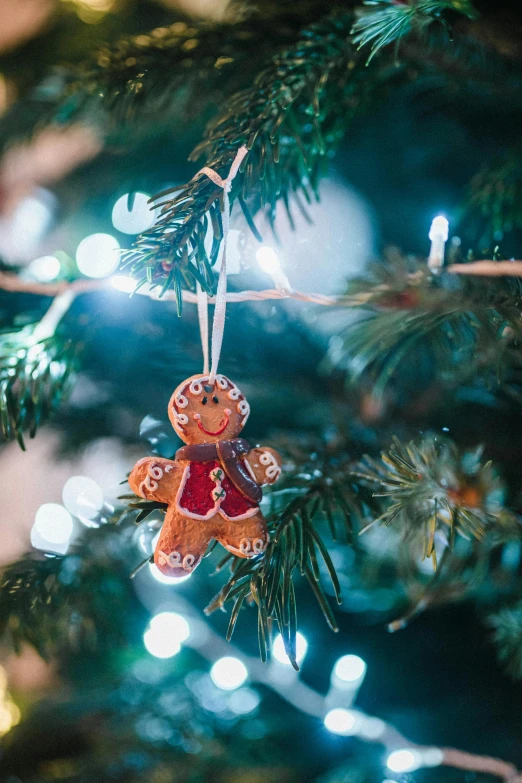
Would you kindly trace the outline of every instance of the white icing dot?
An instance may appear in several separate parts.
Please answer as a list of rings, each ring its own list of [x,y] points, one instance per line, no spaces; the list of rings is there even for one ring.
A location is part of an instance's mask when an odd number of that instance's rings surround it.
[[[222,375],[217,375],[216,377],[216,381],[219,387],[224,390],[228,388],[228,380]]]
[[[237,387],[233,387],[228,393],[228,397],[232,400],[238,400],[241,395],[240,391]]]
[[[184,395],[180,394],[175,398],[175,401],[176,405],[180,408],[185,408],[188,404],[188,400]]]

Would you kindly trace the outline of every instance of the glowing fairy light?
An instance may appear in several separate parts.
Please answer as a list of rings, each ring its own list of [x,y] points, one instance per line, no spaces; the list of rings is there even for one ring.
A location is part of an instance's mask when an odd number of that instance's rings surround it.
[[[190,637],[190,627],[188,621],[181,615],[174,612],[164,611],[156,614],[150,621],[149,626],[155,632],[161,635],[166,635],[173,639],[177,639],[181,643],[185,642]]]
[[[136,281],[129,276],[116,275],[111,277],[110,282],[111,286],[115,289],[124,293],[128,293],[129,294],[134,292],[136,288]]]
[[[43,282],[49,282],[57,278],[61,268],[60,261],[54,255],[46,255],[38,258],[31,262],[27,268],[28,273],[37,280]]]
[[[232,656],[227,656],[221,658],[215,662],[211,669],[210,674],[212,680],[216,686],[223,690],[234,690],[241,687],[248,677],[248,672],[246,667],[242,661]]]
[[[449,222],[444,216],[440,215],[433,219],[430,229],[429,238],[431,241],[431,247],[428,262],[429,268],[435,270],[441,268],[444,263],[445,243],[447,242],[449,233]]]
[[[290,660],[285,650],[282,637],[279,633],[274,642],[272,648],[273,657],[280,663],[286,665],[291,665]],[[308,644],[304,636],[299,632],[296,633],[296,659],[297,663],[301,663],[304,659],[306,655]]]
[[[174,656],[180,651],[182,643],[188,639],[190,632],[190,626],[186,619],[177,613],[169,612],[160,612],[151,619],[149,626],[144,635],[144,644],[148,652],[155,657],[160,658],[169,658]]]
[[[86,276],[93,278],[102,278],[111,274],[118,267],[120,246],[116,238],[111,235],[102,233],[99,233],[90,235],[81,241],[76,252],[76,260],[79,271]]]
[[[100,512],[104,504],[104,498],[102,490],[96,482],[91,478],[84,476],[73,476],[67,480],[63,488],[62,495],[63,504],[69,513],[87,522],[94,519]]]
[[[341,687],[347,685],[351,687],[359,685],[364,678],[366,671],[366,664],[363,659],[356,655],[350,654],[341,657],[335,664],[332,675],[332,681],[337,685]]]
[[[138,191],[134,196],[131,209],[128,208],[129,204],[129,194],[126,194],[117,199],[112,210],[112,221],[114,228],[123,233],[130,234],[138,234],[146,230],[153,225],[155,218],[155,214],[149,203],[149,195]]]
[[[62,505],[55,503],[47,503],[41,505],[36,513],[34,523],[31,532],[31,541],[32,545],[39,549],[45,550],[50,549],[54,551],[66,551],[70,539],[73,532],[74,526],[72,518],[69,512]]]
[[[401,773],[406,772],[413,771],[421,766],[421,759],[418,753],[409,749],[399,749],[390,753],[386,762],[387,767],[393,772]]]
[[[278,255],[274,249],[267,245],[262,245],[256,252],[256,259],[261,269],[266,273],[271,276],[276,287],[281,290],[292,290],[289,281],[283,269]]]
[[[324,725],[332,733],[343,736],[354,736],[357,732],[357,726],[358,722],[356,712],[342,708],[334,708],[327,713],[324,719]]]

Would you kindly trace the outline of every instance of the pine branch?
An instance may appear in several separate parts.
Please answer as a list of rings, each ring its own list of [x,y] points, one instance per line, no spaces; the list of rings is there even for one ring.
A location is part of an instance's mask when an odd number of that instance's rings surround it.
[[[141,131],[158,127],[186,126],[202,115],[206,117],[210,106],[215,107],[228,95],[242,87],[258,70],[263,60],[279,47],[293,42],[302,26],[323,16],[326,4],[317,0],[308,0],[296,7],[265,4],[260,12],[236,7],[236,23],[212,23],[194,20],[183,20],[136,35],[123,37],[114,44],[103,45],[90,59],[75,66],[62,64],[48,75],[3,118],[0,124],[0,149],[15,138],[28,135],[44,124],[83,122],[97,127],[102,137],[124,145],[134,144]]]
[[[493,641],[497,650],[498,659],[503,665],[507,672],[517,679],[522,679],[522,603],[518,602],[511,607],[502,609],[488,618],[487,623],[493,630]]]
[[[298,670],[296,658],[297,609],[294,578],[300,575],[306,579],[329,626],[334,631],[338,630],[334,615],[321,584],[320,559],[329,576],[337,602],[341,603],[340,584],[326,545],[316,529],[317,522],[322,518],[326,520],[333,540],[338,536],[338,520],[343,521],[343,528],[351,539],[354,519],[362,514],[361,502],[356,489],[347,479],[347,463],[319,466],[316,462],[312,474],[302,471],[286,478],[287,487],[272,492],[269,497],[272,510],[268,518],[271,539],[263,557],[246,560],[228,555],[221,561],[219,569],[230,563],[231,575],[227,582],[205,610],[209,614],[232,603],[227,639],[231,638],[244,602],[257,604],[259,645],[262,660],[266,660],[270,642],[272,621],[277,621],[287,654],[294,668]]]
[[[277,201],[282,199],[286,205],[300,194],[309,202],[312,194],[317,195],[318,180],[325,169],[328,157],[338,145],[353,114],[363,100],[364,92],[354,69],[355,61],[350,41],[351,13],[333,14],[304,31],[296,44],[280,51],[257,76],[252,87],[233,96],[209,127],[204,140],[193,153],[192,160],[204,155],[207,165],[226,176],[238,148],[245,143],[250,151],[233,184],[231,202],[238,199],[250,225],[254,226],[251,214],[264,207],[273,226]],[[222,237],[221,190],[201,175],[186,185],[158,195],[162,208],[161,217],[154,226],[139,237],[124,262],[140,286],[147,282],[165,289],[172,288],[178,292],[178,305],[181,310],[181,289],[183,285],[193,287],[197,279],[210,292],[213,282],[211,268],[217,260]],[[204,245],[210,225],[213,238],[211,249]]]
[[[10,565],[3,571],[0,582],[0,636],[7,635],[15,651],[19,652],[23,644],[30,644],[45,659],[65,651],[73,652],[85,648],[91,650],[110,649],[125,642],[125,617],[131,603],[132,585],[128,577],[128,567],[123,552],[122,539],[130,543],[129,530],[108,525],[86,531],[80,543],[72,547],[66,555],[46,556],[31,552],[21,560]],[[114,616],[118,616],[118,622],[114,622]]]
[[[419,441],[404,445],[396,438],[390,451],[382,453],[380,461],[365,456],[353,475],[377,488],[376,497],[386,498],[383,512],[363,530],[375,524],[400,525],[406,538],[423,538],[423,558],[432,558],[436,568],[435,539],[438,532],[443,534],[451,550],[457,533],[466,538],[482,539],[488,529],[496,529],[518,535],[522,530],[515,516],[504,507],[505,486],[491,462],[482,462],[482,446],[471,452],[460,453],[454,442],[444,437],[428,434]]]
[[[379,50],[393,42],[399,43],[401,39],[412,32],[421,33],[436,20],[447,26],[444,14],[448,11],[457,12],[463,14],[470,19],[476,18],[477,14],[470,0],[364,0],[365,8],[359,9],[359,17],[353,27],[354,43],[358,44],[360,49],[366,46],[370,47],[369,63]],[[376,6],[378,10],[369,10]]]
[[[479,170],[470,183],[468,195],[459,219],[459,225],[466,236],[472,238],[478,247],[490,247],[501,241],[508,233],[522,228],[522,156],[519,150],[511,150],[510,152],[487,163]]]
[[[522,359],[519,347],[522,336],[521,306],[522,302],[522,282],[514,278],[495,279],[459,276],[444,274],[432,278],[424,262],[408,262],[394,257],[393,264],[377,267],[366,278],[352,282],[347,291],[348,295],[365,295],[364,315],[342,333],[342,346],[335,345],[327,357],[328,364],[346,371],[351,381],[355,383],[366,372],[372,380],[372,395],[378,399],[391,381],[399,379],[407,362],[429,361],[430,376],[454,385],[481,374],[491,379],[492,385],[499,387],[509,376],[511,369],[519,370]]]
[[[27,431],[32,439],[40,425],[59,404],[68,390],[70,376],[75,364],[75,352],[71,344],[59,337],[53,337],[38,341],[34,331],[34,327],[30,326],[18,331],[0,334],[0,425],[4,440],[16,438],[22,449],[25,449],[23,432]]]

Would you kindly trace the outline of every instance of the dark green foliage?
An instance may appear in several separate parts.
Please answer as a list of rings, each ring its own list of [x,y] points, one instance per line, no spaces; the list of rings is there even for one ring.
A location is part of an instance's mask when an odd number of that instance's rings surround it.
[[[303,32],[298,42],[274,56],[256,78],[252,87],[233,96],[209,127],[204,140],[193,153],[193,159],[204,156],[206,164],[225,177],[238,149],[245,144],[249,152],[233,184],[230,201],[238,200],[252,228],[253,224],[251,214],[264,208],[273,224],[276,204],[281,198],[289,210],[291,198],[299,204],[301,195],[308,203],[317,192],[320,176],[325,172],[328,156],[337,147],[355,110],[361,107],[365,93],[354,69],[355,60],[350,40],[351,12],[331,15]],[[206,290],[211,290],[213,283],[211,268],[217,259],[222,238],[222,190],[203,175],[187,184],[158,195],[163,212],[156,225],[139,237],[123,264],[141,284],[148,283],[176,290],[179,310],[181,306],[180,292],[182,285],[193,287],[197,279]],[[209,225],[214,233],[212,246],[208,252],[204,243]]]
[[[337,631],[337,625],[332,609],[321,585],[320,560],[330,579],[337,602],[341,603],[340,584],[327,547],[317,529],[318,521],[323,520],[327,523],[332,540],[337,537],[339,521],[345,534],[351,540],[354,520],[362,516],[362,503],[357,488],[349,479],[348,462],[340,456],[335,459],[318,460],[294,470],[285,480],[282,488],[273,491],[269,496],[271,510],[268,519],[271,539],[264,556],[247,560],[228,555],[221,561],[220,568],[230,563],[231,577],[205,611],[210,613],[232,602],[232,607],[227,637],[230,641],[244,601],[256,604],[258,612],[258,632],[261,657],[265,661],[269,650],[272,622],[276,621],[282,636],[286,651],[293,665],[297,670],[295,639],[297,628],[297,611],[294,578],[300,575],[306,579],[331,629]]]
[[[496,528],[517,535],[521,529],[516,517],[504,507],[504,484],[490,461],[483,463],[481,446],[473,452],[460,453],[456,445],[445,437],[429,434],[418,441],[403,445],[397,438],[390,450],[382,453],[380,461],[365,456],[355,471],[356,477],[378,488],[374,496],[384,498],[384,511],[365,528],[375,524],[398,525],[414,547],[418,538],[423,539],[423,557],[432,559],[436,567],[435,540],[436,533],[441,531],[452,549],[457,532],[466,538],[482,539],[487,529]]]
[[[510,607],[502,609],[488,618],[488,624],[493,630],[493,639],[499,660],[510,674],[517,679],[522,679],[522,603],[519,602]]]
[[[476,12],[469,0],[406,0],[398,2],[394,0],[365,0],[363,9],[359,10],[359,16],[353,28],[354,36],[354,43],[359,44],[359,48],[370,46],[371,50],[368,63],[378,51],[392,42],[397,42],[412,31],[421,32],[436,20],[446,24],[443,14],[449,11],[461,13],[471,19],[476,17]]]
[[[395,258],[395,265],[376,268],[368,278],[349,284],[348,295],[365,293],[364,314],[342,333],[342,345],[329,354],[330,364],[346,371],[350,380],[355,383],[366,373],[372,380],[372,394],[379,399],[390,382],[397,383],[405,366],[424,358],[429,364],[431,378],[452,386],[479,375],[487,378],[493,387],[508,381],[510,370],[519,368],[522,358],[520,354],[522,285],[519,279],[461,278],[453,273],[432,277],[423,262],[407,265]]]
[[[7,634],[15,650],[19,651],[23,643],[32,645],[42,657],[46,658],[68,652],[116,650],[127,640],[125,617],[130,608],[133,591],[128,575],[129,569],[126,560],[130,550],[130,530],[107,525],[98,529],[88,530],[80,543],[72,547],[66,555],[45,555],[33,553],[7,567],[3,572],[0,584],[0,635]]]
[[[8,440],[16,438],[24,450],[24,431],[32,438],[40,425],[59,404],[67,390],[71,372],[74,365],[75,352],[70,342],[54,337],[38,342],[33,336],[33,327],[28,327],[19,331],[2,334],[0,344],[0,419],[3,438]]]
[[[484,164],[471,181],[465,205],[459,220],[460,227],[467,237],[471,237],[478,247],[493,247],[511,232],[522,228],[522,158],[519,150],[513,150],[508,153]]]

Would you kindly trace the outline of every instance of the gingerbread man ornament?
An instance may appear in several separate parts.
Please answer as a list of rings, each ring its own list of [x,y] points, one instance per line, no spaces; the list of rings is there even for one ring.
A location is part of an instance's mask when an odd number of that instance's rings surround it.
[[[238,437],[249,415],[250,407],[240,389],[223,375],[217,375],[214,384],[210,383],[208,375],[194,375],[179,385],[170,399],[168,411],[171,424],[186,445],[178,450],[174,460],[150,457],[138,461],[128,479],[133,492],[144,498],[169,504],[153,560],[163,574],[175,577],[185,576],[197,567],[211,539],[217,539],[227,550],[240,557],[249,558],[264,552],[269,539],[266,523],[259,506],[262,495],[261,485],[274,483],[281,475],[281,460],[277,452],[269,448],[251,448],[247,441]]]

